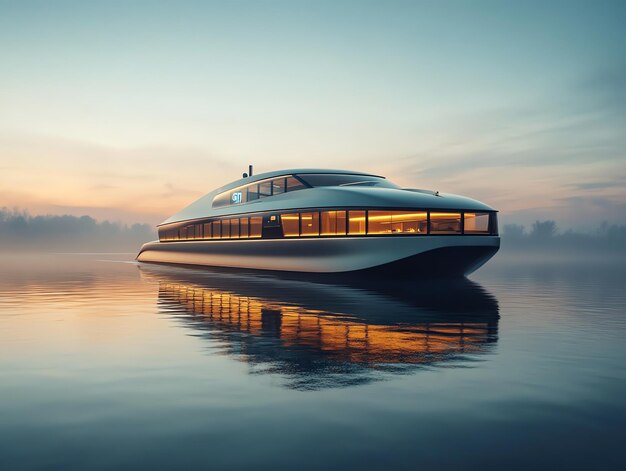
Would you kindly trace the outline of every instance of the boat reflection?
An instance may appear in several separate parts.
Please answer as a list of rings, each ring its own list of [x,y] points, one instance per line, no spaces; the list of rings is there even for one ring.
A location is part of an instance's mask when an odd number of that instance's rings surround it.
[[[236,275],[232,273],[173,267],[140,266],[142,277],[159,283],[159,311],[182,321],[194,330],[194,334],[212,340],[213,351],[224,352],[248,363],[254,373],[268,372],[282,374],[289,388],[312,389],[350,385],[384,378],[393,373],[403,373],[424,367],[466,365],[492,349],[497,340],[499,314],[497,300],[477,284],[465,279],[406,285],[396,283],[387,285],[377,282],[376,286],[359,285],[355,286],[323,284],[265,276]]]

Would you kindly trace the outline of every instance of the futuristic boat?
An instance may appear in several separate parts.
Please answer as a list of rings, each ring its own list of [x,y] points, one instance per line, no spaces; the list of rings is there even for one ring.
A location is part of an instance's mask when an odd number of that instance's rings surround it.
[[[500,242],[498,235],[496,210],[482,203],[465,197],[426,190],[401,188],[381,176],[352,171],[319,169],[292,169],[265,173],[253,176],[251,166],[249,175],[208,193],[158,226],[159,240],[144,244],[136,259],[142,262],[185,264],[309,274],[329,275],[414,277],[438,275],[467,275],[481,266],[497,252]]]

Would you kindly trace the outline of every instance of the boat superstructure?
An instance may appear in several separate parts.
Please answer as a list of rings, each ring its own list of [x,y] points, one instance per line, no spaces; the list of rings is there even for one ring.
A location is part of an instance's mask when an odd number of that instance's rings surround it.
[[[137,257],[139,261],[320,274],[379,274],[396,276],[465,275],[477,269],[497,252],[500,242],[498,235],[496,210],[480,202],[465,197],[425,190],[401,188],[381,176],[353,171],[321,169],[291,169],[248,176],[210,192],[158,226],[159,240],[145,244]]]

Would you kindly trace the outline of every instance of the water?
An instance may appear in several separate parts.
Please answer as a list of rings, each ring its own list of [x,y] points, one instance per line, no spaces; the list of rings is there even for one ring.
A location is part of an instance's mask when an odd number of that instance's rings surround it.
[[[407,469],[495,467],[622,468],[626,463],[626,311],[626,270],[623,263],[513,263],[500,256],[465,282],[342,286],[204,270],[137,266],[130,255],[99,254],[34,256],[2,255],[0,270],[0,469],[108,469],[115,468],[194,469]]]

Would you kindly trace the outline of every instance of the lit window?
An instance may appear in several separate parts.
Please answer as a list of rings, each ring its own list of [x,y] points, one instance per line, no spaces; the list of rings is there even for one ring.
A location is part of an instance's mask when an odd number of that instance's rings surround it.
[[[239,219],[232,219],[230,220],[231,232],[231,238],[239,238]]]
[[[272,195],[272,182],[270,181],[264,181],[259,184],[259,198],[267,197]]]
[[[281,223],[284,237],[296,237],[300,235],[299,230],[299,213],[291,213],[287,214],[281,214]]]
[[[211,231],[211,223],[205,223],[204,226],[204,239],[210,239],[211,237],[212,232]]]
[[[221,233],[221,237],[222,239],[226,239],[230,238],[230,225],[229,220],[222,220],[221,223],[221,229],[222,227]]]
[[[213,208],[244,203],[256,200],[263,197],[281,194],[287,191],[293,191],[307,188],[308,187],[296,178],[292,177],[278,177],[280,178],[270,179],[237,187],[219,194],[214,197],[212,204]]]
[[[262,217],[260,216],[255,216],[250,218],[250,222],[249,235],[250,238],[260,238],[262,235]]]
[[[301,236],[315,236],[319,235],[319,212],[302,212],[301,215]]]
[[[374,211],[370,210],[368,213],[368,234],[383,234],[392,233],[392,224],[391,211]]]
[[[240,237],[243,238],[247,238],[248,236],[248,218],[240,218]]]
[[[395,234],[413,234],[418,235],[423,234],[423,235],[427,234],[427,212],[403,211],[392,211],[391,214],[392,221],[391,222],[391,232]]]
[[[468,234],[489,234],[489,213],[464,213],[464,232]]]
[[[259,199],[259,185],[257,184],[253,184],[246,187],[247,195],[247,201],[251,201]]]
[[[461,234],[461,215],[459,213],[430,212],[430,234]]]
[[[346,211],[323,211],[321,214],[321,235],[329,236],[340,235],[346,235]]]
[[[348,211],[348,233],[351,235],[365,234],[366,220],[366,211]]]
[[[222,221],[218,220],[212,223],[213,228],[212,237],[214,239],[220,239],[221,237],[221,222]]]

